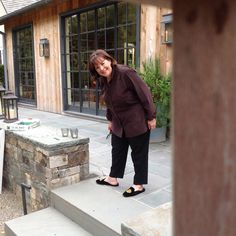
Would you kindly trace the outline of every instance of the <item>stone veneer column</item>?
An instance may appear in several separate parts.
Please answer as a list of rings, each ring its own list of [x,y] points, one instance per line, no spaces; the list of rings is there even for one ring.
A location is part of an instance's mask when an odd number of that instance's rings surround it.
[[[236,85],[236,0],[219,0],[215,1],[209,0],[193,0],[189,1],[181,0],[173,1],[174,7],[174,82],[173,90],[174,104],[173,110],[174,168],[174,236],[236,236],[235,218],[236,214]]]
[[[47,128],[39,127],[33,130],[29,131],[12,132],[6,131],[5,153],[4,160],[4,185],[8,188],[19,194],[21,183],[27,184],[31,186],[31,190],[27,195],[27,204],[31,209],[32,211],[47,207],[50,202],[49,194],[51,189],[76,183],[89,176],[89,150],[88,148],[89,138],[82,138],[74,139],[57,137],[55,132]],[[46,131],[49,135],[45,136]]]

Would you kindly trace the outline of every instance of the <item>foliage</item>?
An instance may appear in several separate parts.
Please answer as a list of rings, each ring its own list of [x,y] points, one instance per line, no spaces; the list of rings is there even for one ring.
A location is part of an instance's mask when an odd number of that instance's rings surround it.
[[[156,104],[157,110],[157,127],[167,126],[169,125],[170,115],[170,107],[171,85],[171,75],[163,75],[161,72],[160,67],[160,63],[159,59],[150,59],[143,63],[143,72],[140,73],[141,76],[146,83],[150,89],[153,99],[155,106]]]
[[[0,85],[3,85],[4,83],[4,65],[0,64]]]

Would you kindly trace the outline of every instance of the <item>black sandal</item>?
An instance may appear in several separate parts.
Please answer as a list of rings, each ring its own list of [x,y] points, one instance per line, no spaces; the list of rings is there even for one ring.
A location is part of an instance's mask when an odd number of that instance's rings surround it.
[[[129,197],[137,195],[145,191],[145,188],[144,188],[141,190],[136,190],[132,187],[130,187],[130,188],[126,190],[123,194],[124,197]]]
[[[101,179],[97,179],[96,182],[97,184],[102,185],[112,186],[115,187],[119,186],[119,183],[118,183],[114,185],[115,184],[110,184],[109,182],[105,181],[105,178]]]

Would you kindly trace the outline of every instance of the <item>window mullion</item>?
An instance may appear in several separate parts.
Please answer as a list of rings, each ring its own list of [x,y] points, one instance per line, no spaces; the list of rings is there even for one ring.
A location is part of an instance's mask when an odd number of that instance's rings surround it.
[[[113,4],[116,6],[114,6],[115,8],[115,14],[114,18],[115,16],[114,23],[114,56],[117,60],[118,57],[117,49],[118,41],[117,43],[117,38],[118,32],[117,34],[118,26],[118,3]]]

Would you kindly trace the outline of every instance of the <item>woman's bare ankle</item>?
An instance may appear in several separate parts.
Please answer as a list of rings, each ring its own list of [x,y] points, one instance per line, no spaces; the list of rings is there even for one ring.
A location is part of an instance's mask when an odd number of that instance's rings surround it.
[[[112,177],[108,176],[107,176],[105,180],[110,183],[113,184],[117,184],[118,183],[117,178]]]
[[[133,188],[136,190],[142,190],[143,189],[143,185],[139,185],[133,184]]]

